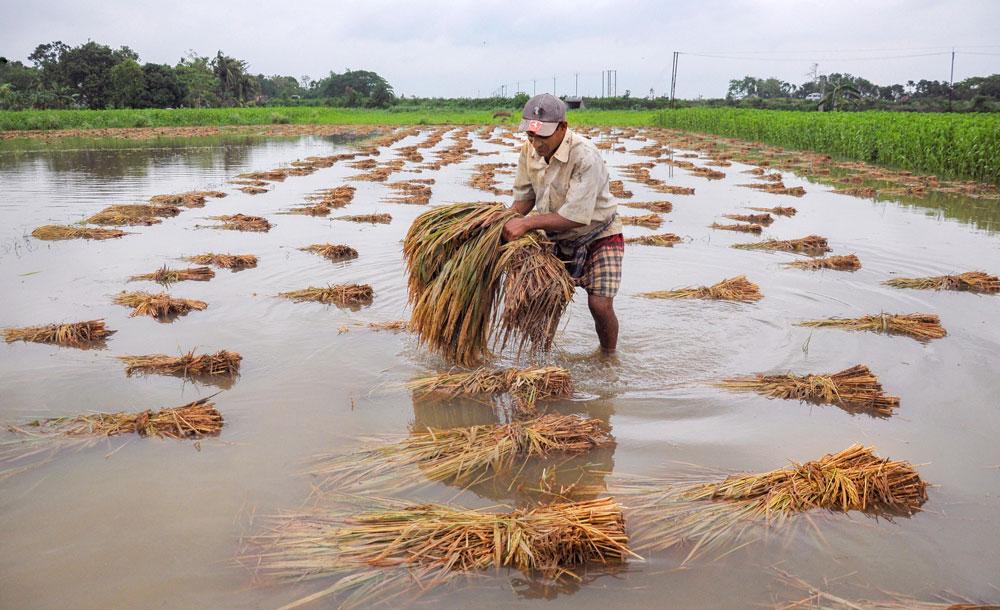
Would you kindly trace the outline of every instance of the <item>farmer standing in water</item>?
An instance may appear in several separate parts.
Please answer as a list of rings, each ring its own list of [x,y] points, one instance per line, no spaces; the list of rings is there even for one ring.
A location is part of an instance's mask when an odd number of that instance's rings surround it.
[[[521,150],[513,190],[514,199],[513,208],[522,216],[508,220],[503,229],[504,241],[514,240],[534,229],[543,230],[556,245],[556,254],[564,261],[577,286],[585,289],[602,351],[612,355],[616,350],[619,326],[612,302],[620,285],[624,242],[616,205],[610,193],[609,173],[596,147],[591,141],[567,129],[565,104],[555,96],[545,93],[531,98],[524,107],[519,131],[526,132],[528,140]],[[527,216],[537,206],[538,215]]]

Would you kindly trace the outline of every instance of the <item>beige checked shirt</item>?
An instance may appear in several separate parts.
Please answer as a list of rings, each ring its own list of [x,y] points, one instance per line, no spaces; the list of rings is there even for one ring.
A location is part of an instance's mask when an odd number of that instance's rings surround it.
[[[536,152],[529,142],[525,142],[520,154],[513,190],[515,201],[535,201],[535,208],[540,214],[557,213],[564,218],[584,225],[547,236],[554,241],[569,240],[583,235],[607,222],[618,209],[610,193],[608,170],[595,145],[586,138],[567,130],[562,142],[548,163]],[[617,217],[607,229],[599,234],[595,239],[622,233],[622,223]]]

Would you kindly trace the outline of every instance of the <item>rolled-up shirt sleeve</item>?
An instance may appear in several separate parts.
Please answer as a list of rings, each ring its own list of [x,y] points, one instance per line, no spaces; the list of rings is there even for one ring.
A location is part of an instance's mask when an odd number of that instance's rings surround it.
[[[585,225],[589,225],[592,221],[596,207],[599,190],[603,185],[603,162],[598,158],[595,165],[595,159],[588,158],[583,160],[573,169],[565,197],[565,204],[560,207],[557,213],[565,219]]]
[[[526,142],[520,153],[517,170],[513,186],[513,195],[515,201],[535,201],[536,197],[527,169],[527,148],[530,144]]]

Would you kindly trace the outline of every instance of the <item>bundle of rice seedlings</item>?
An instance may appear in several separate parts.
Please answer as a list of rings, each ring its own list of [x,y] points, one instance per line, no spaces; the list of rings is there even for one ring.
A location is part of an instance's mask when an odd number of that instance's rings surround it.
[[[334,262],[344,261],[358,258],[358,253],[354,248],[344,245],[337,245],[326,243],[328,244],[315,244],[297,249],[301,251],[313,252]]]
[[[481,480],[491,473],[520,471],[530,459],[547,457],[555,453],[585,453],[594,448],[614,444],[614,439],[601,421],[572,415],[556,415],[548,414],[529,420],[496,425],[417,430],[402,438],[388,437],[373,448],[317,456],[309,468],[309,474],[321,478],[320,489],[335,490],[363,485],[367,489],[393,489],[397,491],[425,484],[427,480],[467,486]]]
[[[733,278],[726,279],[712,286],[690,287],[668,291],[656,291],[637,294],[641,297],[661,299],[693,299],[732,300],[746,302],[760,300],[763,296],[759,291],[759,286],[747,280],[744,274]]]
[[[713,170],[707,167],[694,167],[690,169],[692,174],[698,176],[706,178],[710,180],[715,180],[725,178],[726,173],[717,170]]]
[[[682,240],[676,235],[668,232],[667,234],[643,236],[632,238],[627,238],[623,241],[628,244],[634,244],[671,247],[675,244],[680,242]]]
[[[833,256],[822,258],[784,263],[784,267],[807,269],[811,270],[828,269],[846,271],[855,271],[861,268],[861,263],[856,255],[852,254],[851,255]]]
[[[713,481],[705,474],[677,478],[611,482],[610,489],[629,506],[629,524],[634,549],[655,551],[673,547],[690,547],[684,563],[712,550],[721,557],[748,543],[740,540],[755,533],[759,527],[773,528],[785,524],[792,516],[814,509],[842,512],[857,511],[876,516],[909,516],[917,512],[927,499],[926,484],[908,462],[879,458],[872,448],[856,444],[836,454],[827,454],[818,460],[789,466],[761,474],[740,474]]]
[[[163,195],[156,195],[150,198],[150,202],[155,204],[178,205],[189,207],[204,207],[207,198],[211,197],[216,198],[221,198],[226,197],[226,193],[218,191],[191,191],[187,193]]]
[[[240,214],[231,215],[211,216],[208,219],[222,221],[222,225],[215,225],[211,228],[219,229],[258,232],[267,232],[273,225],[266,219],[262,217]]]
[[[806,237],[790,240],[767,240],[762,242],[739,244],[732,245],[731,247],[739,249],[752,249],[774,251],[781,251],[805,253],[822,253],[832,251],[828,246],[826,238],[815,235],[811,235]]]
[[[745,232],[758,234],[762,232],[762,227],[757,224],[745,224],[741,223],[733,224],[726,224],[726,225],[713,222],[708,228]]]
[[[203,310],[207,308],[207,303],[195,300],[173,298],[167,293],[127,292],[123,291],[113,299],[116,304],[134,308],[129,317],[147,315],[156,318],[160,318],[175,315],[183,315],[192,310]]]
[[[257,554],[243,556],[242,562],[254,565],[258,575],[293,581],[328,576],[340,577],[333,585],[288,606],[295,607],[327,596],[355,590],[345,603],[367,605],[409,593],[410,597],[444,584],[461,575],[492,568],[513,568],[526,573],[540,573],[551,579],[576,576],[572,570],[590,564],[619,564],[636,555],[629,550],[621,507],[611,499],[549,505],[506,512],[489,512],[438,505],[401,505],[388,500],[357,500],[372,506],[366,510],[316,507],[308,512],[279,519],[263,533],[247,539],[248,548],[260,548]],[[373,568],[406,567],[391,573],[373,572]]]
[[[373,303],[374,292],[370,285],[346,284],[339,284],[320,288],[311,286],[305,289],[282,293],[278,295],[292,300],[296,303],[310,301],[328,304],[332,303],[339,306],[366,305]]]
[[[610,191],[613,196],[620,198],[632,198],[633,193],[624,189],[624,183],[620,180],[611,180],[609,183]]]
[[[621,216],[619,217],[623,225],[633,225],[642,226],[650,228],[658,228],[662,224],[663,220],[658,214],[648,214],[647,215],[635,216]]]
[[[207,281],[215,277],[215,273],[208,267],[200,267],[184,269],[171,269],[164,265],[161,269],[152,273],[131,276],[130,281],[136,281],[147,280],[157,282],[163,284],[168,284],[186,280],[199,281]]]
[[[224,424],[221,414],[210,400],[210,396],[179,407],[162,409],[156,412],[149,410],[138,413],[103,413],[39,420],[29,423],[28,427],[38,428],[41,435],[74,438],[101,438],[125,434],[135,433],[143,437],[172,438],[177,440],[202,438],[219,435]]]
[[[503,225],[518,214],[502,204],[459,203],[435,208],[420,215],[413,223],[404,242],[404,254],[409,272],[408,291],[413,310],[410,324],[422,342],[449,361],[467,367],[475,367],[491,356],[487,346],[491,334],[504,333],[503,344],[514,338],[522,348],[528,341],[533,351],[547,349],[563,312],[572,296],[574,285],[563,264],[535,232],[503,245],[501,238]]]
[[[780,180],[774,182],[743,184],[737,185],[743,187],[750,188],[773,194],[779,194],[800,197],[805,194],[804,188],[800,186],[794,187],[786,187]]]
[[[887,334],[908,336],[923,341],[942,338],[948,333],[941,327],[939,317],[932,314],[888,314],[883,312],[877,315],[870,315],[857,318],[831,318],[824,320],[812,320],[800,322],[794,325],[818,328],[823,327],[841,328],[847,330],[867,331]]]
[[[668,201],[658,201],[654,202],[634,202],[621,204],[629,207],[647,209],[659,213],[668,213],[672,211],[672,203]]]
[[[244,193],[253,195],[267,193],[268,191],[267,189],[256,186],[250,185],[244,186],[236,189]]]
[[[182,377],[223,376],[233,377],[237,376],[242,358],[239,353],[223,350],[213,353],[196,355],[192,350],[179,357],[173,357],[162,354],[139,356],[126,355],[117,357],[124,363],[126,376],[156,374],[178,376]]]
[[[115,229],[110,229],[53,225],[44,225],[33,230],[31,234],[35,238],[47,241],[73,239],[90,239],[101,240],[122,237],[128,233]]]
[[[559,367],[550,366],[521,369],[513,368],[496,370],[481,368],[467,372],[451,372],[420,378],[409,382],[408,387],[414,390],[418,397],[426,397],[432,395],[451,397],[462,395],[490,395],[508,393],[520,401],[524,406],[531,406],[538,400],[571,397],[573,390],[569,371]]]
[[[773,217],[766,213],[764,214],[753,214],[749,215],[729,214],[722,215],[726,218],[737,221],[760,225],[764,226],[768,226],[773,223]]]
[[[239,255],[207,253],[204,254],[186,257],[182,257],[181,260],[202,265],[212,265],[218,268],[226,268],[236,270],[247,268],[256,267],[258,260],[256,256],[252,255]]]
[[[384,213],[386,214],[375,214],[353,215],[335,217],[337,219],[355,222],[370,223],[374,224],[377,223],[388,224],[391,222],[392,218],[390,214]]]
[[[783,207],[779,206],[771,208],[755,207],[749,207],[750,210],[765,212],[779,216],[794,216],[797,211],[795,207]]]
[[[309,201],[313,201],[317,202],[316,204],[296,207],[281,213],[286,214],[304,214],[316,216],[327,216],[332,209],[337,209],[348,205],[352,200],[356,190],[354,186],[344,185],[343,186],[320,190],[305,198]]]
[[[877,377],[865,365],[858,365],[834,374],[780,375],[759,375],[721,380],[717,385],[734,390],[749,390],[768,397],[835,405],[851,412],[863,412],[873,416],[889,417],[899,405],[899,397],[884,394]]]
[[[64,324],[55,324],[18,328],[4,328],[3,333],[7,343],[18,341],[54,344],[65,346],[80,347],[100,343],[117,331],[106,328],[103,319]]]
[[[239,178],[262,181],[277,182],[282,182],[287,178],[288,174],[286,170],[280,169],[275,170],[271,170],[252,172],[241,174],[237,176]]]
[[[650,188],[660,193],[679,195],[692,195],[695,193],[695,189],[691,187],[683,187],[660,184],[650,184]]]
[[[180,213],[180,208],[169,205],[156,205],[135,204],[131,205],[112,205],[90,217],[85,221],[93,224],[118,226],[127,225],[143,225],[147,226],[161,222],[160,217],[172,217]]]
[[[1000,281],[997,276],[993,276],[981,271],[972,271],[954,275],[949,275],[919,278],[896,278],[883,282],[886,285],[897,288],[902,288],[965,291],[986,294],[995,294],[1000,292]]]

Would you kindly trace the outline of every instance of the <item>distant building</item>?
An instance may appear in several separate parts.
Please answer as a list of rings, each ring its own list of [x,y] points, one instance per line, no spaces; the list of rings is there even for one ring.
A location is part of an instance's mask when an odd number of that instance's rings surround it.
[[[582,97],[572,96],[567,96],[562,99],[566,105],[567,109],[585,109],[585,105]]]

